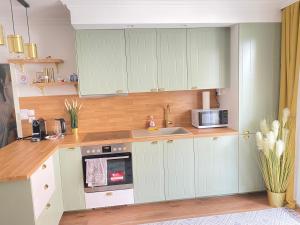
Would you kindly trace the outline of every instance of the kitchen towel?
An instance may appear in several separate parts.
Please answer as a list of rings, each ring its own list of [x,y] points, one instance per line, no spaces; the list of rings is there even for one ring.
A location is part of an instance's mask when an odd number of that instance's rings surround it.
[[[107,184],[107,159],[101,158],[97,158],[93,159],[86,159],[86,182],[88,185],[88,187],[102,186],[106,186]]]

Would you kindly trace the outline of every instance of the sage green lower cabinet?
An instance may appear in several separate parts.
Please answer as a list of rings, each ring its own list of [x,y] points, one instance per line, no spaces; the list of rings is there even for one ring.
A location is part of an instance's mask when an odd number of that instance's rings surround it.
[[[233,194],[238,192],[238,136],[224,136],[220,137],[194,138],[195,164],[195,181],[196,197],[219,195]]]
[[[194,160],[193,139],[178,139],[176,140],[164,141],[164,157],[165,179],[165,192],[166,200],[180,199],[195,198],[194,168]]]
[[[54,169],[55,177],[56,188],[49,202],[44,210],[38,219],[36,225],[58,225],[63,213],[63,206],[62,195],[61,182],[60,167],[59,152],[56,152],[53,158]]]
[[[133,150],[132,154],[133,160],[134,189],[134,193],[135,203],[141,203],[162,201],[165,200],[164,185],[163,145],[163,142],[154,141],[152,142],[140,142],[132,144]]]
[[[257,155],[257,150],[256,143],[255,134],[251,134],[248,136],[242,136],[242,134],[239,138],[239,193],[243,193],[261,191],[265,190],[263,181],[259,166]]]
[[[75,210],[85,209],[84,187],[83,184],[83,176],[82,165],[81,152],[80,148],[68,148],[64,149],[60,149],[60,161],[61,177],[62,189],[63,203],[64,211],[68,211]]]

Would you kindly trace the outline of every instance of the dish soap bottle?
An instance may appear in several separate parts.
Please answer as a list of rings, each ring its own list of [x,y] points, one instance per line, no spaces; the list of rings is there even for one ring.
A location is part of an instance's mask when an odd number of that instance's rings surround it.
[[[155,121],[154,120],[154,116],[151,115],[150,117],[148,130],[151,131],[157,130]]]

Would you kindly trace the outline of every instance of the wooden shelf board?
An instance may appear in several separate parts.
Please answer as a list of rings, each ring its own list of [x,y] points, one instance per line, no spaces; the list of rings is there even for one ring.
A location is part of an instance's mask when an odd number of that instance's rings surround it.
[[[17,64],[48,64],[52,63],[56,64],[60,64],[64,62],[65,61],[61,59],[49,58],[50,59],[44,58],[46,59],[8,59],[8,63]]]
[[[42,89],[43,88],[48,87],[59,86],[68,85],[72,85],[77,86],[78,84],[78,82],[51,82],[47,83],[33,83],[32,85]]]

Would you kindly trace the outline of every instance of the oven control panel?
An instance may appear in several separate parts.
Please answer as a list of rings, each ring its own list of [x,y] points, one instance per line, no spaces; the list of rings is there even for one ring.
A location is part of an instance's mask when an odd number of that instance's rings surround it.
[[[81,152],[83,156],[95,155],[104,154],[116,153],[123,152],[131,152],[131,143],[119,143],[117,144],[98,145],[84,146],[81,147]]]

